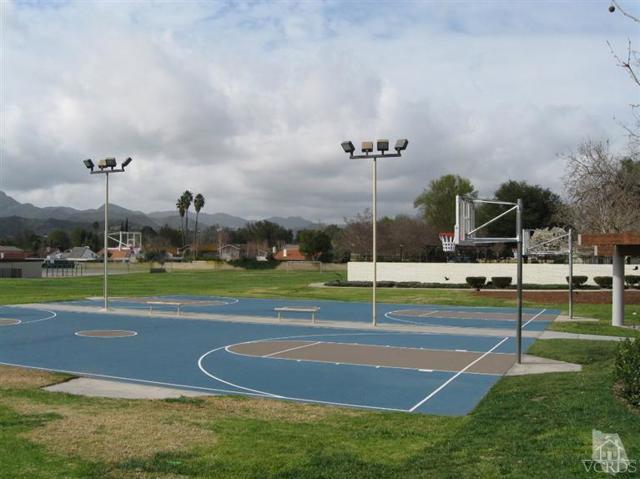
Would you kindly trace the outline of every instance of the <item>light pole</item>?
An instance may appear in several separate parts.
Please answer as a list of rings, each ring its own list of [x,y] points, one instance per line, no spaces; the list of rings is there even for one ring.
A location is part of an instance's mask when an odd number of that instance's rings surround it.
[[[105,193],[104,216],[104,237],[103,256],[104,276],[103,283],[104,305],[104,310],[108,310],[108,216],[109,194],[109,174],[112,173],[124,172],[126,167],[133,161],[130,157],[122,162],[119,169],[116,169],[117,163],[115,158],[106,158],[98,161],[98,171],[94,170],[95,166],[92,160],[88,159],[83,161],[84,165],[90,170],[90,174],[105,174]]]
[[[344,141],[341,145],[345,153],[349,154],[350,159],[372,159],[372,222],[373,226],[372,231],[373,238],[372,243],[373,253],[372,257],[373,267],[372,296],[372,325],[376,326],[377,322],[376,317],[377,256],[377,158],[402,157],[401,152],[407,149],[408,139],[398,139],[394,148],[397,153],[388,153],[389,149],[389,141],[385,139],[379,139],[376,146],[379,153],[373,153],[373,141],[368,141],[362,142],[361,150],[363,154],[359,155],[354,155],[355,147],[351,141]]]

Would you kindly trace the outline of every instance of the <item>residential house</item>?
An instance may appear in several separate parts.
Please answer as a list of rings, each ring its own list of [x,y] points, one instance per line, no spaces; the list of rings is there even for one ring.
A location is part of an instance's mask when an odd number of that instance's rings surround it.
[[[59,259],[70,261],[79,262],[88,261],[92,261],[97,259],[97,254],[92,251],[88,246],[82,246],[78,247],[75,247],[61,254]]]
[[[245,256],[245,249],[242,245],[230,244],[226,244],[218,249],[218,255],[221,260],[226,261],[230,261],[237,260]]]
[[[279,261],[308,261],[304,254],[300,252],[298,245],[285,245],[282,249],[278,250],[275,254],[273,258]]]

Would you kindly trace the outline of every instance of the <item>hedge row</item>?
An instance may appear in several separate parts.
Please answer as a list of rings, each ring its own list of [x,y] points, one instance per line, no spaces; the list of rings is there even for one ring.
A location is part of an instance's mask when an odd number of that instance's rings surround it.
[[[377,286],[383,288],[461,288],[470,287],[478,290],[483,289],[514,289],[513,281],[512,277],[492,277],[488,283],[486,277],[478,276],[472,277],[466,277],[466,284],[454,283],[428,283],[412,281],[378,281]],[[586,289],[593,290],[601,288],[609,290],[612,286],[612,276],[597,276],[593,278],[598,287],[586,284],[589,276],[573,275],[573,287],[577,289]],[[334,280],[325,283],[326,286],[361,287],[372,287],[372,281],[356,281]],[[549,285],[527,284],[522,285],[524,289],[541,289],[545,290],[556,289],[568,289],[569,277],[566,276],[567,285]],[[627,287],[640,288],[640,275],[625,275],[625,283]]]
[[[394,281],[377,281],[377,287],[384,288],[429,288],[458,289],[470,287],[478,289],[478,284],[480,288],[487,289],[515,289],[516,285],[512,284],[512,277],[492,277],[491,281],[487,282],[485,277],[467,277],[467,283],[427,283],[411,281],[398,282]],[[323,283],[327,286],[350,287],[372,287],[372,281],[357,281],[333,280]],[[522,288],[527,289],[550,290],[560,289],[568,289],[568,285],[546,285],[528,284],[524,283]],[[585,285],[580,289],[598,289],[598,287],[589,285]],[[474,285],[469,284],[469,280],[473,281]]]
[[[593,279],[596,284],[601,288],[606,289],[612,289],[612,276],[595,276]],[[626,287],[631,288],[640,288],[640,275],[625,275],[624,278]],[[574,287],[580,287],[589,279],[585,276],[574,276]],[[567,276],[567,282],[569,282],[569,278]]]

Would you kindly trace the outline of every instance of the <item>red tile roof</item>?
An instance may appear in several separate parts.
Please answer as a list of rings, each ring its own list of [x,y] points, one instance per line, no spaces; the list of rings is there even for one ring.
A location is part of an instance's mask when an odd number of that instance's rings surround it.
[[[274,255],[274,259],[280,261],[305,261],[308,259],[299,251],[299,246],[295,245],[288,245],[281,249]]]

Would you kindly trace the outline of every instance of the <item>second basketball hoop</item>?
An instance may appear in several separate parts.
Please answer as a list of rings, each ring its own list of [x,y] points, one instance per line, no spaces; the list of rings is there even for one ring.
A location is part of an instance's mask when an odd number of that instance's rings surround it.
[[[454,232],[442,232],[444,233],[439,233],[439,237],[442,243],[442,248],[444,253],[454,252],[456,246],[454,242]]]

